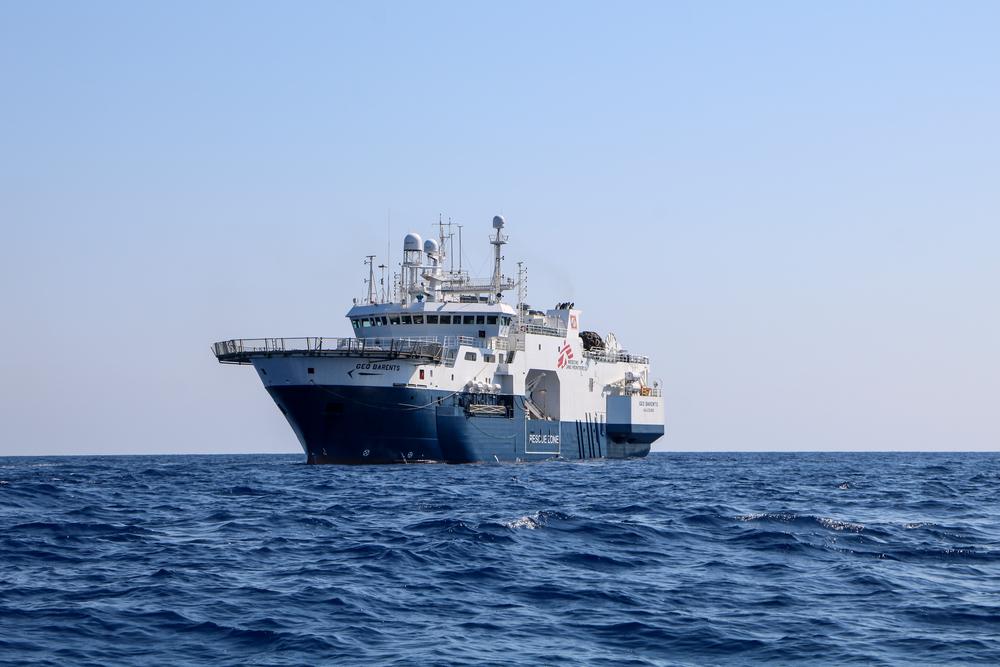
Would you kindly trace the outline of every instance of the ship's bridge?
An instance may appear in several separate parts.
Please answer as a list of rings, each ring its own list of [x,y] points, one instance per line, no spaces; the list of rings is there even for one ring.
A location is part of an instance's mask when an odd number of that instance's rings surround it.
[[[420,301],[404,305],[391,303],[359,305],[353,307],[347,314],[356,338],[462,337],[485,339],[508,336],[516,318],[516,310],[510,305],[499,303],[488,303],[472,299],[464,301],[432,302]]]

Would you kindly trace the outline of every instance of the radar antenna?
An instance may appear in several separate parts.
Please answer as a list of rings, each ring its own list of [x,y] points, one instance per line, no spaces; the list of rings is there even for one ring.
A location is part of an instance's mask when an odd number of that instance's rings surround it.
[[[502,272],[501,265],[502,257],[501,253],[503,245],[507,243],[508,236],[502,233],[505,223],[504,217],[497,215],[493,219],[493,227],[497,232],[490,242],[494,247],[494,268],[492,282],[493,294],[492,299],[499,300],[502,296],[501,286],[502,284]]]
[[[376,256],[374,255],[367,255],[364,263],[369,267],[369,277],[367,281],[368,285],[368,304],[375,304],[374,268],[373,261]]]

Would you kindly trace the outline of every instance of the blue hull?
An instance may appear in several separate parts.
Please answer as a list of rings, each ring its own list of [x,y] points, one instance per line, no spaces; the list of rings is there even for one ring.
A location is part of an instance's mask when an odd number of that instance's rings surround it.
[[[302,386],[272,386],[267,389],[303,444],[309,463],[364,464],[434,461],[455,463],[534,461],[554,458],[585,459],[642,457],[648,455],[651,443],[664,434],[663,426],[634,427],[626,424],[606,424],[596,419],[558,422],[526,419],[524,407],[516,396],[481,396],[403,387],[353,387],[306,385]]]

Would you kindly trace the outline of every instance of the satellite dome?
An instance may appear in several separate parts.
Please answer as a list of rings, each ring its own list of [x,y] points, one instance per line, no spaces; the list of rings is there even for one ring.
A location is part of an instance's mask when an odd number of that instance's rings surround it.
[[[500,229],[504,227],[505,223],[505,219],[501,215],[496,215],[493,219],[493,227],[496,229]]]
[[[410,231],[404,238],[404,251],[414,251],[421,252],[422,240],[419,234]]]
[[[426,239],[423,244],[423,249],[425,253],[430,254],[435,254],[439,251],[439,246],[437,241],[433,239]]]

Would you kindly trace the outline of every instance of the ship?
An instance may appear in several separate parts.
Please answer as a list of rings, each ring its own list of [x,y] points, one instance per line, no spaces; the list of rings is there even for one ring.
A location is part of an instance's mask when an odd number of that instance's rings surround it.
[[[506,463],[548,460],[626,459],[647,456],[653,443],[665,434],[662,382],[651,381],[649,358],[623,349],[615,335],[583,330],[583,312],[567,300],[543,311],[527,304],[527,268],[519,262],[516,278],[502,274],[503,248],[509,238],[502,215],[492,220],[493,272],[490,280],[474,280],[461,264],[462,230],[458,226],[459,264],[454,261],[455,228],[439,220],[436,240],[411,232],[405,235],[399,272],[386,281],[384,264],[379,265],[383,278],[376,284],[374,255],[367,256],[367,295],[355,299],[347,315],[354,335],[349,337],[234,339],[214,343],[213,353],[221,364],[251,365],[296,436],[310,464]],[[504,297],[509,293],[517,297],[513,305]]]

